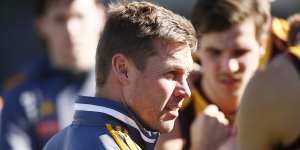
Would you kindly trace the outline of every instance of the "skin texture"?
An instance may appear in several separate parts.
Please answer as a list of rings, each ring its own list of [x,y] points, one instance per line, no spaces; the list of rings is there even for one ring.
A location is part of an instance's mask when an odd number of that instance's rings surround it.
[[[41,16],[36,19],[36,23],[38,30],[39,34],[41,35],[42,39],[46,41],[51,62],[57,68],[72,70],[76,72],[79,71],[86,71],[91,69],[94,65],[94,57],[96,52],[96,48],[99,38],[100,34],[105,22],[105,15],[104,8],[98,4],[93,0],[74,0],[71,4],[67,4],[62,1],[50,3],[45,15]]]
[[[158,52],[158,55],[151,57],[147,60],[146,66],[144,71],[139,71],[133,65],[132,82],[124,87],[124,102],[126,102],[130,108],[134,110],[138,115],[150,128],[163,132],[170,132],[178,115],[178,111],[181,106],[183,99],[189,97],[191,93],[187,83],[187,77],[192,68],[192,64],[193,64],[190,50],[187,46],[180,44],[173,44],[163,43],[159,41],[154,41],[155,48]]]
[[[222,146],[223,142],[229,138],[231,133],[231,129],[228,125],[228,121],[225,117],[223,113],[220,111],[216,105],[210,105],[205,108],[205,109],[197,118],[193,123],[191,127],[191,135],[192,143],[203,143],[201,144],[192,144],[191,150],[192,149],[198,149],[203,150],[205,149],[210,150],[217,149],[221,144]],[[205,129],[207,130],[202,130]],[[210,144],[213,143],[215,144]]]
[[[222,32],[215,32],[203,34],[199,40],[200,47],[196,53],[200,58],[201,62],[202,84],[204,91],[209,98],[217,107],[217,113],[213,113],[210,111],[198,114],[194,124],[191,128],[192,138],[196,138],[192,141],[191,148],[207,150],[215,150],[219,148],[225,149],[227,147],[235,147],[235,142],[227,142],[227,140],[234,141],[235,135],[233,126],[235,117],[239,103],[239,100],[244,90],[246,85],[257,69],[260,57],[262,56],[263,52],[255,35],[255,27],[252,20],[245,20],[243,23],[232,26],[231,28]],[[179,132],[179,129],[175,129],[169,134],[161,135],[157,148],[158,149],[182,149],[184,141]],[[226,147],[221,145],[226,144]]]
[[[259,44],[255,37],[255,26],[251,20],[248,20],[243,23],[238,25],[235,25],[228,30],[223,32],[209,33],[204,35],[200,42],[201,47],[198,53],[201,60],[203,72],[202,86],[205,92],[212,101],[212,102],[218,106],[225,115],[229,115],[236,112],[238,104],[238,99],[241,95],[245,87],[249,80],[256,70],[258,66],[258,61],[260,57],[261,51]],[[237,69],[232,70],[233,66],[237,67]]]
[[[300,82],[298,73],[287,56],[282,55],[274,59],[265,70],[260,71],[252,78],[247,87],[241,103],[237,122],[238,128],[238,147],[242,150],[250,150],[254,149],[259,150],[270,150],[275,148],[277,144],[287,145],[291,144],[300,134],[300,122],[298,118],[300,117],[299,110],[299,94]]]
[[[228,30],[218,33],[211,33],[205,34],[201,40],[202,45],[200,48],[199,54],[202,64],[203,73],[202,86],[205,92],[212,101],[221,111],[217,113],[214,111],[204,111],[204,113],[199,114],[195,122],[201,125],[197,130],[207,132],[200,132],[200,141],[192,143],[192,148],[201,146],[201,149],[212,150],[221,148],[226,150],[226,147],[235,147],[235,142],[228,143],[228,140],[234,141],[231,139],[235,137],[233,125],[236,112],[239,104],[239,100],[244,91],[246,85],[257,69],[259,61],[261,55],[259,43],[255,37],[255,28],[254,23],[250,20],[246,20],[245,22],[233,26]],[[219,118],[224,115],[226,120],[229,119],[229,124]],[[197,132],[192,130],[192,133]],[[224,147],[223,144],[227,144]]]

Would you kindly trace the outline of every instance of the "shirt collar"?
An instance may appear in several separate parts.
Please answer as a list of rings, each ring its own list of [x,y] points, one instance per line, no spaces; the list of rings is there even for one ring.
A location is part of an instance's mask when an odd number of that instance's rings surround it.
[[[76,101],[75,106],[75,111],[76,111],[74,120],[79,119],[81,119],[82,113],[92,113],[99,116],[99,113],[104,114],[105,114],[118,120],[124,123],[137,130],[141,136],[143,140],[149,143],[155,143],[159,133],[145,128],[141,124],[134,116],[131,110],[120,103],[115,101],[103,98],[95,97],[90,97],[80,96],[78,100]],[[94,118],[99,118],[97,117],[93,117],[93,115],[84,115],[84,120],[89,119],[89,117]]]

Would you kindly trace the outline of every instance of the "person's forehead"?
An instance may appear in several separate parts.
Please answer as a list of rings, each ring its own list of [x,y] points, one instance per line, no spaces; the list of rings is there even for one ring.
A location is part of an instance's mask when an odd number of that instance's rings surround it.
[[[256,46],[257,42],[255,28],[254,23],[250,21],[249,22],[245,22],[241,24],[235,25],[229,29],[225,31],[221,32],[216,32],[204,34],[203,35],[200,40],[199,39],[201,48],[208,48],[208,47],[225,49],[228,48],[228,49],[236,47],[248,47],[255,43]]]
[[[96,0],[57,0],[55,1],[49,2],[46,8],[48,13],[50,12],[50,13],[56,10],[66,11],[69,10],[73,9],[78,10],[83,10],[87,11],[89,10],[91,6],[96,5]]]
[[[185,50],[190,47],[187,44],[187,43],[179,41],[164,39],[159,38],[155,38],[155,39],[151,41],[152,46],[155,51],[159,54],[164,55],[170,55],[178,51]]]
[[[174,68],[172,69],[182,70],[186,72],[190,72],[192,69],[193,59],[192,61],[191,51],[189,47],[187,46],[182,45],[182,46],[173,47],[173,49],[167,49],[169,50],[163,49],[162,48],[160,53],[158,53],[158,56],[161,62],[167,66],[165,67]]]

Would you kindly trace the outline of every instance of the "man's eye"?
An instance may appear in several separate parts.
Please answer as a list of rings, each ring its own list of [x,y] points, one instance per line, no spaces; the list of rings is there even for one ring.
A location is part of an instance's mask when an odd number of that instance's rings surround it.
[[[75,17],[74,18],[81,20],[85,18],[84,17],[82,14],[77,14],[73,16]]]
[[[55,23],[60,24],[64,24],[66,22],[66,18],[63,16],[56,16],[54,19]]]
[[[174,80],[176,77],[176,73],[174,72],[169,72],[165,74],[165,78],[169,79],[170,80]]]
[[[208,50],[209,55],[215,57],[220,56],[221,55],[221,51],[219,50],[213,49],[209,49],[211,50]]]
[[[240,57],[244,55],[249,51],[247,50],[238,50],[234,52],[234,58],[236,58]]]

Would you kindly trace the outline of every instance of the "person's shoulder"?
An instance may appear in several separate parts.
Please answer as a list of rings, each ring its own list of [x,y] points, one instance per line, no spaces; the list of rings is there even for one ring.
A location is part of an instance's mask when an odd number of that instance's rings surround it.
[[[4,105],[4,107],[18,107],[19,104],[23,102],[26,102],[25,98],[26,99],[34,99],[37,95],[36,91],[33,89],[36,89],[38,86],[38,84],[33,83],[35,82],[30,82],[24,81],[26,82],[21,83],[15,87],[11,89],[7,90],[3,90],[1,93],[1,97],[3,101]]]
[[[278,141],[273,139],[285,139],[281,142],[290,143],[298,134],[300,122],[298,118],[300,117],[299,110],[300,100],[299,102],[300,92],[299,94],[300,84],[299,77],[288,55],[282,54],[273,59],[271,63],[267,65],[265,69],[258,71],[250,81],[246,88],[240,104],[238,117],[239,133],[240,140],[245,144],[247,148],[250,146],[259,146],[273,144],[277,144]],[[286,137],[288,138],[281,138]]]
[[[245,97],[251,97],[251,102],[253,103],[268,102],[275,103],[273,102],[277,100],[281,101],[277,98],[274,98],[280,93],[285,92],[283,91],[291,92],[292,88],[291,86],[297,86],[298,83],[299,85],[299,79],[298,74],[288,56],[288,55],[283,54],[278,56],[271,61],[266,68],[257,71],[256,73],[250,81],[245,91],[244,96]],[[260,96],[260,98],[255,98],[255,96]]]
[[[299,94],[300,85],[299,76],[288,56],[284,54],[277,57],[263,70],[259,70],[249,82],[242,97],[241,101],[240,110],[240,114],[242,114],[245,119],[251,118],[251,116],[257,119],[260,118],[262,122],[264,118],[268,118],[269,124],[271,120],[274,123],[284,123],[280,117],[273,115],[281,111],[282,115],[296,113],[294,107],[300,105],[299,98]]]
[[[258,84],[258,85],[261,90],[261,92],[265,92],[270,93],[268,94],[272,96],[278,95],[283,96],[288,93],[297,92],[293,90],[295,89],[299,89],[300,80],[299,79],[299,74],[296,69],[291,59],[290,55],[286,54],[282,54],[273,59],[266,69],[257,72],[257,75],[254,76],[253,83]],[[274,100],[282,101],[275,97],[272,101],[271,99],[270,102],[274,103]]]
[[[6,80],[4,84],[3,89],[1,92],[1,95],[4,100],[5,103],[9,101],[15,101],[21,99],[24,97],[36,96],[36,95],[38,91],[51,90],[49,87],[54,87],[52,86],[48,86],[48,84],[52,84],[54,82],[52,82],[47,79],[42,78],[44,77],[46,73],[44,72],[49,72],[50,69],[49,64],[47,59],[43,57],[37,59],[31,63],[25,66],[19,72],[14,75],[13,75]]]
[[[42,56],[32,60],[32,62],[25,65],[16,72],[11,75],[5,79],[2,86],[2,90],[5,91],[10,91],[16,88],[33,80],[36,80],[43,72],[49,68],[49,64],[48,60],[46,56]]]
[[[74,124],[73,122],[73,124],[69,126],[55,135],[55,136],[51,138],[47,144],[45,145],[44,150],[61,150],[65,149],[80,150],[84,149],[95,150],[99,150],[120,149],[119,146],[120,143],[125,145],[124,141],[122,137],[122,134],[111,126],[110,125],[111,128],[107,127],[108,124],[103,126],[89,125],[84,125]],[[118,141],[118,144],[115,142]]]

